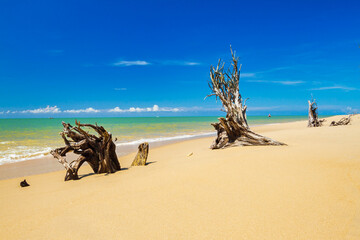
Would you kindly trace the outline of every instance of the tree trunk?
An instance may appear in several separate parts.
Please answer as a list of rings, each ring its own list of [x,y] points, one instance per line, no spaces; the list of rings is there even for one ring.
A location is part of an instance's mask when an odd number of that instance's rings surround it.
[[[308,127],[320,127],[322,125],[322,121],[319,121],[318,117],[317,108],[316,100],[315,100],[310,101],[309,99],[308,104],[309,104],[308,117]]]
[[[239,91],[239,82],[241,65],[238,67],[238,57],[236,57],[230,46],[232,57],[232,64],[227,71],[224,71],[224,64],[220,59],[216,68],[211,65],[210,72],[210,77],[209,86],[212,92],[207,97],[212,96],[216,96],[216,98],[221,100],[223,108],[224,108],[226,113],[226,118],[219,118],[219,123],[212,124],[217,132],[217,137],[211,146],[212,149],[216,149],[225,148],[231,146],[269,145],[286,145],[286,144],[279,142],[252,132],[248,126],[246,114],[247,107],[245,104],[247,100],[246,98],[244,101]]]
[[[210,148],[213,149],[219,149],[228,147],[233,146],[244,146],[267,145],[286,145],[286,144],[276,141],[253,132],[248,128],[244,127],[243,125],[236,122],[231,118],[219,118],[220,123],[213,123],[212,125],[216,129],[217,133],[217,137],[214,141]]]
[[[84,162],[87,162],[95,173],[113,173],[121,169],[121,167],[116,154],[116,146],[112,140],[112,135],[101,126],[89,124],[82,124],[76,121],[76,127],[72,127],[69,123],[62,122],[64,127],[62,132],[60,134],[65,142],[65,147],[55,149],[50,152],[66,169],[65,181],[79,179],[78,175],[78,171]],[[66,155],[69,151],[79,155],[78,158],[70,163],[67,162]],[[100,136],[93,135],[85,131],[80,127],[88,127],[95,131]]]
[[[146,164],[147,159],[149,150],[149,144],[146,142],[141,144],[138,147],[138,152],[133,161],[131,165],[132,166],[145,166]]]

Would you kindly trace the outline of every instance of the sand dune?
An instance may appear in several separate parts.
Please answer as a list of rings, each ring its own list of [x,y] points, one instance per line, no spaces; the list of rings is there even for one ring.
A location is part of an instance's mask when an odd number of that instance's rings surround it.
[[[306,128],[306,122],[298,122],[263,126],[253,129],[267,136],[288,144],[288,146],[244,147],[236,147],[223,150],[209,150],[212,138],[195,139],[151,149],[147,167],[130,167],[134,154],[120,158],[121,165],[125,170],[109,175],[89,175],[90,169],[86,166],[79,172],[85,176],[81,180],[64,182],[64,171],[26,177],[31,186],[26,188],[20,188],[19,183],[23,178],[0,180],[0,239],[288,239],[360,239],[360,118],[357,114],[349,126],[328,127],[332,119],[339,119],[340,115],[329,119],[322,128]]]

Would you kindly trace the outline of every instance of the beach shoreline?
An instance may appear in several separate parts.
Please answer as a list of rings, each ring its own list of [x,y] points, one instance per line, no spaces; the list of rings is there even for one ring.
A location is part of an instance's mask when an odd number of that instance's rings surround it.
[[[49,154],[46,154],[45,156],[14,162],[2,164],[0,166],[0,180],[23,177],[40,174],[64,170],[63,166],[55,159]],[[170,137],[163,138],[159,139],[150,139],[150,151],[155,148],[162,146],[193,139],[204,138],[209,138],[214,139],[216,135],[215,131],[205,133],[201,132],[199,134],[189,135],[181,135],[181,134]],[[116,151],[119,158],[131,154],[136,155],[138,145],[144,141],[136,140],[131,142],[116,143],[117,147]],[[267,125],[268,126],[276,125],[291,122],[298,122],[304,120],[290,120],[287,122],[275,122],[260,124],[255,124],[251,126],[256,130],[256,128]],[[76,156],[70,153],[68,156],[68,161],[72,161]],[[145,141],[148,139],[142,139]]]
[[[52,155],[48,154],[42,157],[21,161],[10,163],[0,165],[0,180],[23,177],[47,173],[64,170],[64,168]],[[195,135],[191,137],[187,138],[177,138],[163,141],[151,142],[149,144],[151,150],[155,148],[180,142],[185,141],[202,138],[214,138],[208,136],[211,135],[215,136],[216,132],[209,134]],[[138,145],[132,144],[127,144],[118,146],[116,152],[119,158],[129,155],[133,155],[135,157],[137,151]],[[78,156],[70,153],[67,158],[68,162],[73,160]]]
[[[206,135],[211,134],[214,130],[210,123],[218,121],[216,117],[134,117],[128,118],[124,117],[114,118],[101,117],[99,118],[77,118],[78,121],[95,124],[99,124],[112,133],[113,139],[118,139],[115,144],[120,147],[132,145],[136,146],[143,142],[158,142],[196,137],[198,135]],[[70,123],[74,123],[75,119],[69,118],[61,118],[51,119],[41,118],[35,119],[31,118],[15,119],[0,119],[0,165],[28,160],[37,159],[45,156],[49,154],[50,150],[63,145],[63,141],[58,135],[62,128],[62,121]],[[271,118],[264,116],[249,116],[249,122],[252,126],[277,122],[292,121],[301,119],[304,120],[305,116],[275,116]]]

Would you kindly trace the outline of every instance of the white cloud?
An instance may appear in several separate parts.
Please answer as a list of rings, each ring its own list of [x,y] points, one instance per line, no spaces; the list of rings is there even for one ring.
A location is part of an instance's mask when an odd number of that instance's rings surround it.
[[[158,105],[154,105],[152,110],[155,111],[159,111],[159,106]]]
[[[221,106],[217,107],[201,107],[196,106],[192,107],[184,107],[179,109],[180,111],[189,112],[200,112],[215,111],[219,111],[223,108]],[[248,110],[251,111],[271,110],[275,110],[280,109],[283,107],[281,106],[249,106]]]
[[[149,65],[150,63],[146,61],[142,61],[138,60],[136,61],[120,61],[113,64],[115,66],[140,66]]]
[[[278,83],[284,85],[295,85],[304,83],[304,81],[273,81],[273,83]]]
[[[53,106],[53,107],[48,106],[45,108],[41,108],[29,110],[25,110],[18,112],[21,113],[32,113],[36,114],[43,113],[60,113],[61,111],[57,106]],[[15,112],[11,112],[13,113],[17,113],[17,111],[13,111]]]
[[[348,91],[357,90],[356,88],[341,86],[329,86],[327,87],[323,87],[308,89],[311,90],[343,90]]]
[[[136,108],[132,107],[130,107],[129,110],[129,112],[142,112],[146,111],[146,109],[137,107]]]
[[[68,113],[97,113],[101,111],[96,109],[95,109],[91,107],[84,109],[70,110],[66,110],[63,112]]]
[[[112,64],[114,66],[141,66],[154,64],[159,65],[168,65],[187,66],[192,66],[201,65],[201,63],[192,61],[174,60],[155,61],[155,62],[151,63],[147,61],[139,60],[133,61],[129,61],[121,60],[123,61],[119,61]]]
[[[304,81],[297,80],[293,81],[291,80],[277,81],[261,80],[247,80],[247,82],[260,83],[271,83],[285,85],[295,85],[304,83]]]
[[[197,62],[190,61],[174,60],[165,60],[160,62],[159,63],[159,64],[166,65],[183,66],[192,66],[201,65],[201,63]]]
[[[255,75],[255,73],[240,73],[240,77],[246,77],[244,78],[249,77],[254,77]]]
[[[200,63],[196,62],[184,62],[184,65],[192,66],[196,65],[200,65]]]
[[[109,110],[109,112],[123,112],[125,111],[119,108],[120,107],[116,107],[114,108]]]
[[[126,88],[114,88],[115,91],[126,91],[128,89]]]
[[[185,111],[183,109],[177,108],[169,108],[165,107],[163,108],[159,108],[158,112],[159,111],[166,112],[174,112]]]
[[[158,105],[154,105],[153,107],[142,108],[136,107],[131,107],[128,109],[121,109],[118,107],[116,107],[112,109],[108,110],[108,112],[145,112],[178,112],[183,110],[179,108],[163,107],[159,107]]]
[[[346,112],[351,113],[358,113],[359,112],[358,109],[354,109],[354,108],[348,106],[347,108],[346,106]]]
[[[107,110],[103,109],[95,109],[91,107],[89,107],[85,109],[73,109],[61,111],[57,106],[53,106],[53,107],[48,106],[45,108],[41,108],[28,110],[18,111],[0,111],[0,114],[7,114],[12,113],[10,114],[23,113],[31,113],[35,114],[46,113],[73,113],[71,114],[78,113],[90,113],[111,112],[117,113],[126,112],[175,112],[184,111],[184,109],[182,108],[160,107],[157,105],[153,105],[153,107],[142,108],[138,107],[131,107],[128,109],[122,109],[118,107],[116,107],[112,109]]]

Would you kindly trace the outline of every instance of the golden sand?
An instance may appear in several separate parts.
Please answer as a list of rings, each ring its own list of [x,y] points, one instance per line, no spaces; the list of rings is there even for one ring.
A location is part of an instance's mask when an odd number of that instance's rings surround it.
[[[128,169],[109,175],[85,175],[81,180],[64,182],[65,171],[54,172],[26,177],[31,187],[21,188],[18,183],[24,178],[0,180],[0,239],[276,239],[360,239],[360,118],[357,114],[349,126],[328,127],[332,119],[339,119],[340,115],[327,120],[323,128],[306,128],[306,121],[257,127],[254,130],[274,139],[287,143],[289,146],[236,147],[223,150],[209,150],[212,138],[196,139],[168,145],[150,150],[148,165],[144,167],[129,167],[135,154],[120,158],[121,166]],[[92,172],[86,165],[79,173],[86,174]]]

